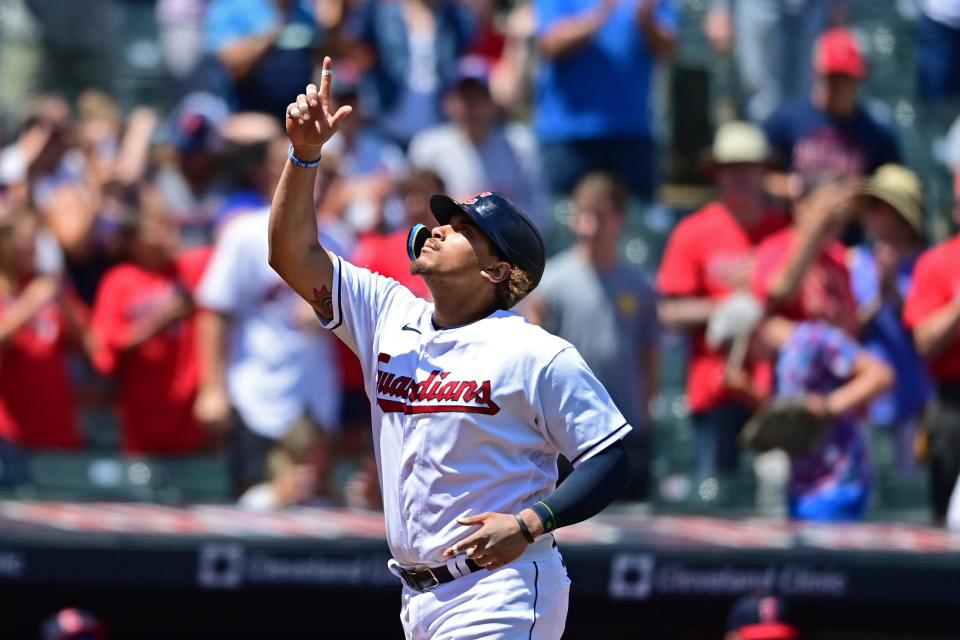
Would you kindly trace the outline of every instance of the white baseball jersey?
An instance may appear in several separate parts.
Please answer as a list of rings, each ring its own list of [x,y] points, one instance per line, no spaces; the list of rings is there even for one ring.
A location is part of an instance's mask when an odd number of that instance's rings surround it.
[[[395,559],[403,565],[444,564],[443,551],[469,532],[455,521],[460,517],[488,511],[514,513],[553,492],[557,480],[556,461],[560,452],[577,466],[632,430],[573,346],[508,311],[496,311],[484,319],[458,327],[437,330],[432,323],[434,305],[420,299],[397,282],[335,258],[333,279],[332,320],[323,326],[333,330],[358,355],[364,371],[367,395],[371,400],[374,443],[383,495],[388,544]]]

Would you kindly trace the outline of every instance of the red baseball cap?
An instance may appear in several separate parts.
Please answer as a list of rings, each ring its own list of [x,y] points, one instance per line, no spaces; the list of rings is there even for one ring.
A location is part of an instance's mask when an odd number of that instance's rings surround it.
[[[854,33],[846,28],[837,27],[828,30],[821,35],[817,42],[814,57],[814,70],[820,75],[846,75],[862,79],[866,74],[866,62],[859,43]]]

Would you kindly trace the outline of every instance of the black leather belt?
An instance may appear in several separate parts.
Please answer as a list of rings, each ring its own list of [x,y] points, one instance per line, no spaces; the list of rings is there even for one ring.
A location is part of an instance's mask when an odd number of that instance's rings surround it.
[[[402,567],[397,567],[401,576],[408,586],[417,591],[428,591],[438,586],[452,581],[459,577],[452,574],[446,564],[434,567],[427,567],[412,569],[405,569]],[[483,568],[472,560],[466,559],[465,563],[470,574]]]

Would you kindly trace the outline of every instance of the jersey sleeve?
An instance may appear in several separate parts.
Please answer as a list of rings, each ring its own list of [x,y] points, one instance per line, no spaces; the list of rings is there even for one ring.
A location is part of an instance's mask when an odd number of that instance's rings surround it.
[[[332,331],[365,363],[370,363],[379,324],[389,321],[414,305],[427,305],[398,282],[354,265],[338,256],[333,256],[333,282],[331,319],[326,321],[317,314],[322,327]]]
[[[614,404],[607,391],[599,382],[580,355],[573,347],[569,346],[560,351],[545,368],[540,378],[537,391],[538,409],[547,440],[575,466],[597,454],[611,444],[623,438],[632,428]]]

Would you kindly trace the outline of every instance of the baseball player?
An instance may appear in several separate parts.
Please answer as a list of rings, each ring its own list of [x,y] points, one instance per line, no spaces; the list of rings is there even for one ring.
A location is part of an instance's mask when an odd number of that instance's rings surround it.
[[[408,639],[537,639],[560,638],[565,622],[570,583],[551,531],[593,516],[620,494],[629,479],[629,467],[620,441],[631,429],[573,347],[507,310],[539,283],[545,260],[541,236],[527,217],[502,196],[485,192],[461,204],[438,194],[430,201],[437,223],[410,268],[429,285],[434,303],[417,298],[399,283],[357,267],[325,250],[318,242],[313,190],[321,149],[351,110],[347,105],[334,111],[330,98],[332,62],[326,58],[319,88],[311,84],[286,111],[286,126],[292,145],[273,203],[269,228],[270,264],[314,309],[323,326],[334,331],[360,358],[372,409],[373,439],[383,497],[388,542],[393,558],[388,566],[403,582],[401,620]],[[556,461],[560,452],[574,463],[572,474],[556,489]]]

